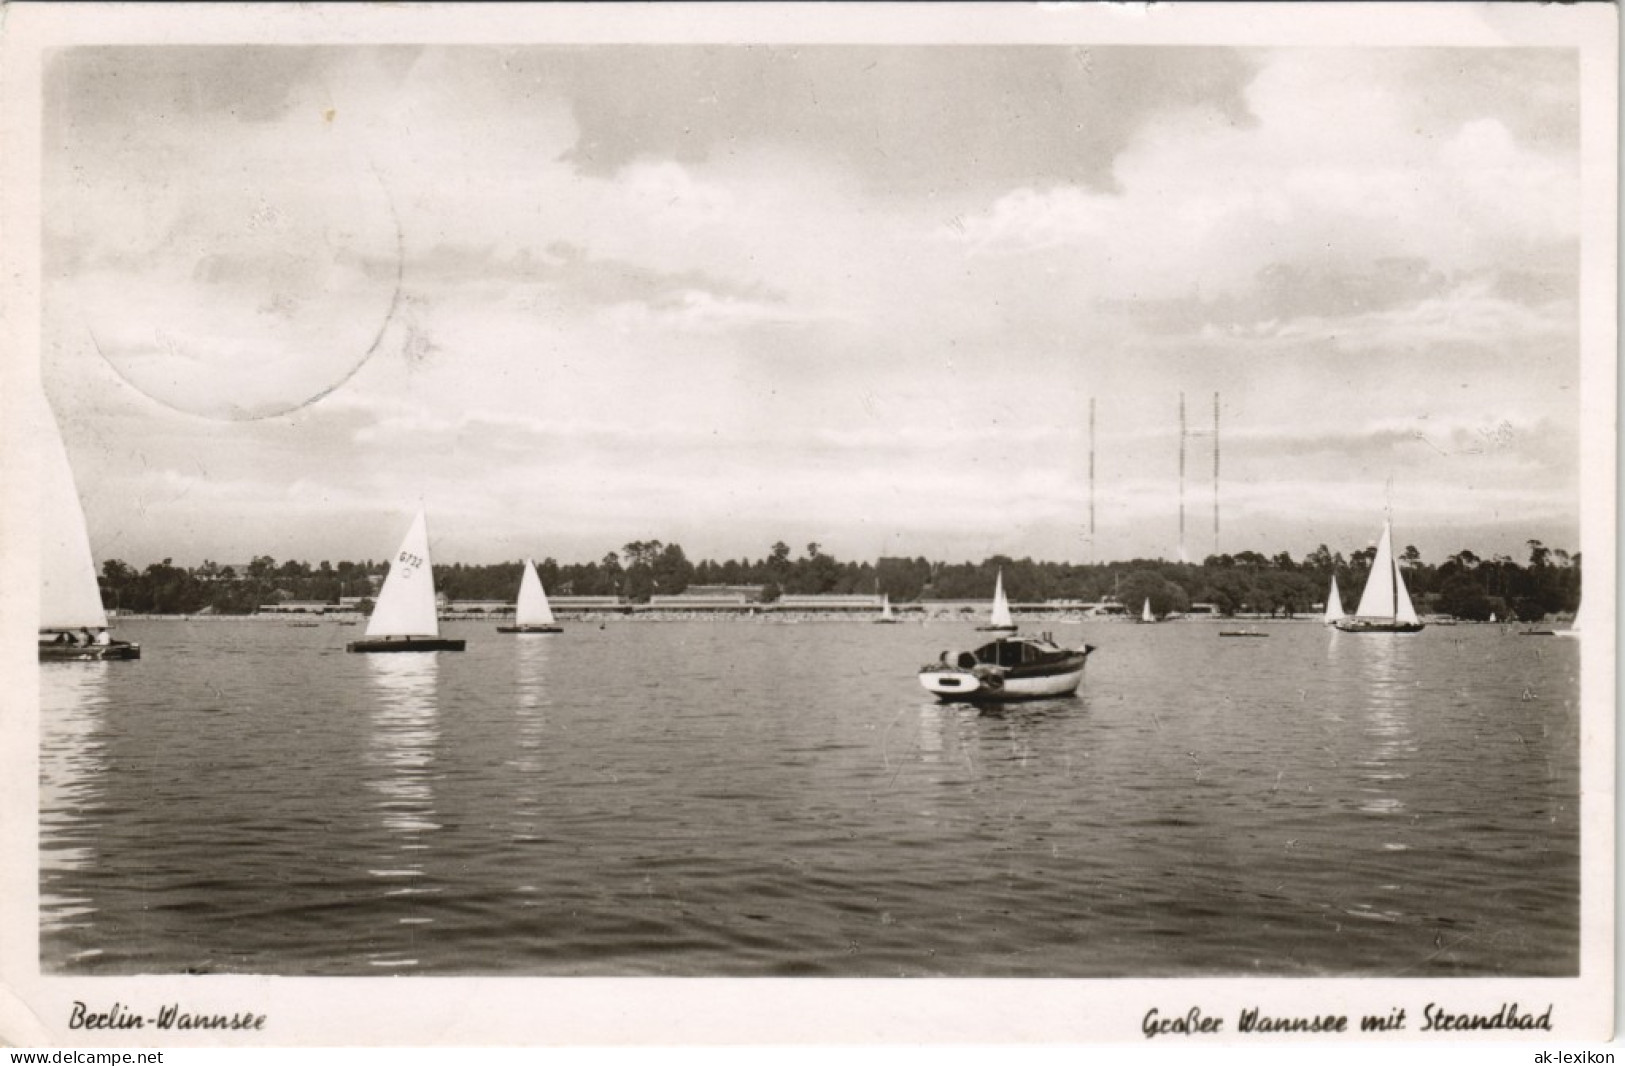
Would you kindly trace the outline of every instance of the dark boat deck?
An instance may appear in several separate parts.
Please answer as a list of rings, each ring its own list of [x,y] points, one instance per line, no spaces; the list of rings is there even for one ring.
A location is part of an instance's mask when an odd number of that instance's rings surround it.
[[[442,651],[464,651],[466,646],[466,641],[462,639],[438,638],[378,638],[346,643],[346,652],[375,653]]]

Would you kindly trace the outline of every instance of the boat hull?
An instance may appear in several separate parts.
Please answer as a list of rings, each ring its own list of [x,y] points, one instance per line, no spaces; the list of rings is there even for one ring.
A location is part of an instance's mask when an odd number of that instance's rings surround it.
[[[1425,628],[1425,623],[1418,622],[1412,623],[1380,619],[1343,618],[1332,624],[1340,631],[1354,633],[1411,633],[1418,632]]]
[[[1060,662],[1031,667],[1017,667],[1006,671],[943,665],[922,670],[919,675],[921,686],[944,701],[1007,702],[1068,696],[1075,693],[1084,674],[1089,652],[1074,652]]]
[[[563,632],[562,626],[554,625],[517,625],[513,626],[497,626],[497,632],[502,633],[527,634],[554,634]]]
[[[956,669],[945,669],[920,674],[920,681],[923,687],[944,701],[992,702],[1007,702],[1068,696],[1076,692],[1084,673],[1081,663],[1077,668],[1062,673],[1030,678],[1006,678],[999,683],[990,678],[980,677],[971,671]]]
[[[346,643],[346,651],[353,653],[380,653],[446,651],[464,651],[467,642],[462,639],[416,637],[395,639],[379,638]]]
[[[1230,638],[1266,638],[1269,634],[1263,632],[1251,631],[1220,631],[1219,636]]]
[[[976,627],[976,632],[996,632],[1013,633],[1017,632],[1019,627],[1014,624],[1009,625],[985,625]]]
[[[71,645],[39,644],[39,662],[96,661],[124,661],[141,659],[140,644],[118,641],[103,645]]]

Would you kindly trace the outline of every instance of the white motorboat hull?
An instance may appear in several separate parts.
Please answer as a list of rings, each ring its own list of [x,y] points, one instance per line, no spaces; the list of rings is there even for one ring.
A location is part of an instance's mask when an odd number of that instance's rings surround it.
[[[919,673],[920,682],[925,689],[944,699],[999,701],[1047,698],[1071,695],[1077,690],[1084,674],[1084,666],[1081,662],[1075,669],[1033,677],[1003,677],[991,672],[983,673],[951,667]]]

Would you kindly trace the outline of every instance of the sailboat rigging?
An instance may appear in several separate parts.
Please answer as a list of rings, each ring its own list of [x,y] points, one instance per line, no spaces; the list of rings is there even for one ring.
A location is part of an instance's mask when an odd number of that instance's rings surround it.
[[[101,599],[85,518],[67,453],[53,417],[47,409],[42,420],[43,461],[41,467],[41,588],[38,657],[40,661],[91,661],[140,659],[140,644],[111,639],[108,619]]]
[[[526,559],[516,607],[515,624],[511,626],[498,626],[498,632],[511,633],[562,633],[562,627],[557,624],[532,559]]]
[[[463,651],[466,640],[440,637],[425,514],[421,509],[393,559],[368,624],[366,639],[348,643],[345,650],[354,652]]]
[[[1385,521],[1367,581],[1354,615],[1335,620],[1333,624],[1341,631],[1359,633],[1391,632],[1396,633],[1417,632],[1425,628],[1416,613],[1392,548],[1391,521]]]
[[[1331,579],[1330,591],[1327,598],[1324,619],[1324,624],[1333,624],[1347,616],[1342,605],[1335,573]]]
[[[996,631],[1015,632],[1018,628],[1013,619],[1002,581],[1002,570],[997,572],[995,590],[989,624],[977,627],[977,631],[992,632]]]

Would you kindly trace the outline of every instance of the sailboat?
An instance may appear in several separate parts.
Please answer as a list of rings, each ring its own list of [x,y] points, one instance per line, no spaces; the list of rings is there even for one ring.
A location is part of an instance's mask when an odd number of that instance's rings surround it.
[[[1324,623],[1330,625],[1347,616],[1342,605],[1335,574],[1333,574],[1329,593],[1327,598],[1324,619]]]
[[[1341,631],[1359,633],[1408,633],[1421,631],[1425,627],[1417,616],[1392,549],[1391,521],[1385,520],[1369,576],[1354,616],[1335,620],[1334,625]]]
[[[140,659],[140,644],[112,639],[108,630],[109,624],[98,587],[85,518],[66,450],[48,410],[42,437],[44,454],[41,466],[41,588],[38,656],[40,661],[92,661]]]
[[[1566,629],[1556,631],[1554,635],[1561,637],[1578,639],[1582,636],[1581,623],[1581,605],[1577,604],[1570,626]]]
[[[421,508],[393,560],[369,621],[365,639],[348,643],[345,650],[352,652],[463,651],[467,641],[440,637],[425,515]]]
[[[1153,613],[1149,601],[1148,596],[1144,601],[1141,616],[1139,620],[1139,624],[1148,624],[1155,623],[1156,619]]]
[[[559,633],[564,630],[556,622],[532,559],[527,559],[519,590],[514,626],[498,626],[498,632],[511,633]]]
[[[880,616],[872,620],[875,624],[896,624],[899,620],[893,612],[889,602],[889,594],[883,594],[882,599],[881,612]]]
[[[1014,632],[1019,628],[1013,620],[1002,582],[1002,570],[997,572],[995,591],[989,624],[977,627],[977,631],[992,632]]]

